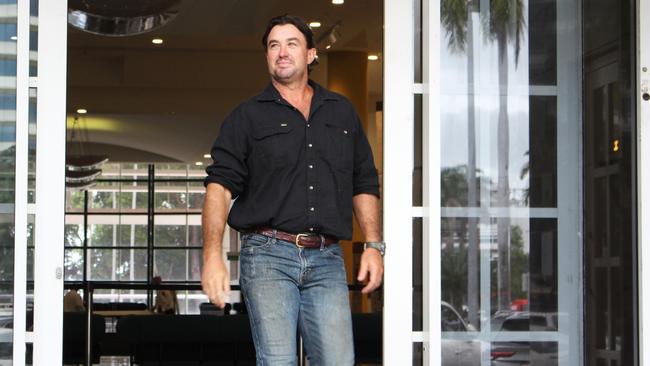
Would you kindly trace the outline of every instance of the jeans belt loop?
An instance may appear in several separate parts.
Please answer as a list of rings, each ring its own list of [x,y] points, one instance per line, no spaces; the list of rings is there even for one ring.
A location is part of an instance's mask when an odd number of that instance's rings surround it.
[[[325,247],[325,238],[323,234],[321,234],[319,235],[321,242],[320,247],[320,251],[324,251],[323,250]]]

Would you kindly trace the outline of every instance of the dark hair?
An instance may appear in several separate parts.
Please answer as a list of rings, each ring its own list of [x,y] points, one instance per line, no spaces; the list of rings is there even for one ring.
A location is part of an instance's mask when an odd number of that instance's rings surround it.
[[[283,25],[290,24],[295,26],[304,36],[306,40],[308,49],[314,48],[313,33],[309,26],[299,17],[287,14],[276,16],[270,20],[264,33],[262,39],[262,43],[265,51],[267,48],[268,37],[271,31],[275,26],[279,25]]]

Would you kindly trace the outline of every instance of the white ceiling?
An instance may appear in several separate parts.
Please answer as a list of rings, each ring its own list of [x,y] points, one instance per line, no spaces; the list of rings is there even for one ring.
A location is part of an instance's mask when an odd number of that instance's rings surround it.
[[[148,34],[128,37],[108,37],[89,34],[68,26],[68,102],[69,126],[77,108],[86,108],[90,113],[80,116],[80,125],[88,130],[89,148],[94,153],[108,153],[112,161],[158,161],[163,160],[192,162],[200,159],[209,149],[225,114],[241,101],[257,93],[268,81],[261,40],[267,21],[273,16],[285,13],[297,14],[307,20],[318,20],[324,25],[315,31],[315,39],[337,22],[341,22],[340,38],[330,51],[320,50],[321,62],[312,75],[316,81],[327,84],[327,53],[344,50],[381,53],[383,12],[381,0],[348,0],[341,6],[332,5],[330,0],[185,0],[177,18],[167,25]],[[368,69],[369,106],[374,109],[374,102],[382,97],[381,62],[371,62]],[[164,38],[164,45],[156,46],[151,43],[153,37]]]

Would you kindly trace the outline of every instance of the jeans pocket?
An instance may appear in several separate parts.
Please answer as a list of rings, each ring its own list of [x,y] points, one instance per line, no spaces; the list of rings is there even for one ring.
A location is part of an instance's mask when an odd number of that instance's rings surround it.
[[[272,238],[260,234],[254,233],[245,233],[240,236],[241,244],[241,254],[254,254],[256,249],[262,249],[271,245],[272,242]]]
[[[342,260],[344,260],[344,256],[340,244],[336,243],[332,244],[331,244],[324,249],[324,252],[329,256]]]

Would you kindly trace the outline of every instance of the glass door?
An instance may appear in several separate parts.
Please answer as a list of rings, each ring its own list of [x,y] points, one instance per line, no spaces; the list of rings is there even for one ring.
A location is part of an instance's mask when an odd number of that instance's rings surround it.
[[[67,2],[54,0],[0,1],[4,37],[0,42],[3,51],[1,80],[4,84],[2,98],[2,148],[5,156],[1,161],[11,169],[3,170],[3,187],[5,204],[3,213],[7,218],[4,232],[11,240],[3,241],[2,281],[9,296],[3,298],[3,310],[10,312],[11,321],[3,324],[3,335],[9,333],[8,338],[2,338],[2,354],[0,362],[16,365],[61,365],[62,330],[63,258],[64,168],[65,162],[65,113]],[[39,44],[48,46],[39,49]]]

